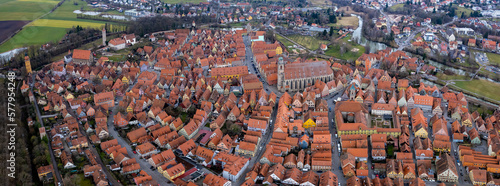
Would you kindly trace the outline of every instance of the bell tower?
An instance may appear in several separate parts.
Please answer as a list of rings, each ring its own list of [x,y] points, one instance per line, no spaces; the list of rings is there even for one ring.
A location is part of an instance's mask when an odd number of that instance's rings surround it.
[[[277,87],[279,91],[283,91],[284,89],[284,85],[283,87],[284,81],[284,64],[285,66],[284,62],[283,57],[279,57],[278,64],[278,68],[277,72],[278,78]]]

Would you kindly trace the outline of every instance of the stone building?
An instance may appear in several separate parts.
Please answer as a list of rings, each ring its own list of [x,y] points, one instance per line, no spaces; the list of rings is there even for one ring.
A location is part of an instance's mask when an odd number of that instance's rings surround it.
[[[280,57],[278,63],[278,90],[283,92],[288,91],[300,91],[307,87],[312,85],[318,80],[325,82],[328,82],[334,79],[334,74],[332,70],[326,61],[319,61],[299,63],[293,63],[285,64],[282,57]]]

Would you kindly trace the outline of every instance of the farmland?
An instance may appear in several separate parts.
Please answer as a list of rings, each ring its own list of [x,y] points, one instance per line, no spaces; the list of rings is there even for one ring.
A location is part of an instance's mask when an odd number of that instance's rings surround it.
[[[27,23],[27,21],[0,21],[0,43],[6,39],[12,34],[15,32]]]
[[[85,1],[67,0],[53,12],[28,24],[26,27],[13,37],[0,46],[0,52],[4,52],[16,48],[31,45],[38,45],[53,41],[59,41],[66,33],[66,29],[76,26],[99,28],[104,25],[104,22],[76,18],[76,14],[72,12],[75,10],[79,10],[83,2],[86,7]],[[8,1],[6,0],[0,0],[0,1]],[[26,1],[28,0],[21,0]]]
[[[294,35],[290,35],[292,36],[286,36],[290,39],[301,45],[310,50],[314,50],[318,49],[320,44],[328,44],[328,41],[320,40],[314,37],[310,36]]]
[[[42,15],[47,13],[59,3],[59,1],[53,0],[0,0],[0,21],[12,20],[15,21],[29,21],[34,20]]]

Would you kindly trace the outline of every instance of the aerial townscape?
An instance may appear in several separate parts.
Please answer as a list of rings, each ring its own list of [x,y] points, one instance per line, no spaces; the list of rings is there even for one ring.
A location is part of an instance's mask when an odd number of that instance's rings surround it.
[[[6,185],[61,185],[216,186],[291,185],[310,186],[387,186],[461,185],[497,186],[500,182],[500,0],[352,0],[126,0],[64,0],[57,2],[41,0],[37,8],[26,5],[24,0],[0,0],[0,24],[5,24],[7,30],[0,30],[0,57],[2,90],[2,130],[6,131],[1,160],[4,167],[1,171]],[[23,7],[33,12],[21,17]]]

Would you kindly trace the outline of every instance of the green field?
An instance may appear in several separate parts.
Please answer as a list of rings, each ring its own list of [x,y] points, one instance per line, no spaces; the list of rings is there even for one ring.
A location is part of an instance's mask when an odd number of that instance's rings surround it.
[[[484,80],[474,80],[470,81],[459,81],[455,82],[455,86],[477,94],[481,96],[484,96],[495,100],[500,101],[500,96],[498,93],[500,90],[500,84]]]
[[[318,49],[320,44],[328,44],[329,42],[324,40],[320,40],[314,37],[310,36],[295,35],[291,35],[286,37],[305,47],[310,50],[316,50]]]
[[[490,64],[500,66],[500,55],[498,54],[490,53],[486,53],[487,56]]]
[[[276,39],[288,48],[290,46],[294,47],[292,46],[295,45],[288,40],[279,35],[276,35]]]
[[[41,16],[46,13],[50,12],[51,9],[56,6],[59,1],[51,0],[0,0],[0,21],[13,20],[19,20],[28,21],[33,20]]]
[[[467,77],[466,76],[456,75],[447,75],[443,73],[439,73],[435,76],[438,78],[442,80],[462,80],[471,79]]]
[[[71,0],[67,0],[53,12],[43,17],[28,24],[26,27],[13,37],[0,46],[0,53],[20,47],[31,45],[44,44],[53,41],[59,41],[66,33],[66,29],[79,25],[83,27],[90,27],[99,28],[104,25],[104,22],[82,19],[76,19],[76,14],[72,12],[75,10],[79,10],[82,5],[86,7],[86,3],[83,1]],[[79,5],[74,5],[75,2]],[[0,1],[8,1],[6,0],[0,0]]]
[[[349,16],[347,17],[342,17],[340,20],[338,17],[337,22],[338,23],[332,23],[328,24],[328,26],[332,26],[336,27],[343,26],[350,26],[354,27],[353,29],[357,28],[359,23],[359,18],[355,16]]]
[[[463,7],[460,7],[456,6],[457,8],[455,12],[455,15],[460,18],[463,12],[465,17],[470,17],[471,12],[473,12],[473,10],[472,9],[468,9]]]
[[[399,9],[404,7],[404,4],[397,4],[390,7],[390,9],[394,11],[398,10]]]
[[[350,49],[345,51],[345,52],[342,56],[340,50],[341,49],[341,45],[339,44],[330,45],[328,49],[325,51],[325,55],[331,56],[334,57],[345,60],[349,60],[353,61],[357,59],[365,52],[365,48],[363,46],[359,45],[352,41],[351,42],[347,41],[349,40],[351,36],[349,36],[344,38],[339,42],[344,42],[347,44],[351,45],[353,47]],[[352,52],[351,49],[353,48],[357,48],[360,50],[356,52]]]
[[[192,3],[197,4],[203,2],[208,2],[205,0],[160,0],[163,2],[168,4],[172,4],[187,3]]]

